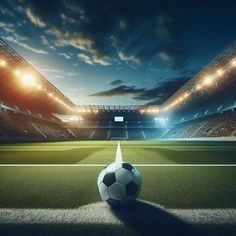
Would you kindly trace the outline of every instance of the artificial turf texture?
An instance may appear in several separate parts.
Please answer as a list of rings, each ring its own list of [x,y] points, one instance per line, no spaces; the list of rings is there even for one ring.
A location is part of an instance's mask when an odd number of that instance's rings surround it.
[[[96,182],[99,173],[103,167],[85,167],[81,166],[71,167],[54,167],[50,166],[44,167],[2,167],[0,169],[0,208],[76,208],[80,206],[96,202],[101,200],[97,190]],[[184,166],[174,167],[162,167],[137,167],[143,177],[142,190],[139,198],[143,200],[159,204],[167,208],[236,208],[236,187],[235,183],[236,177],[236,167],[188,167]],[[212,164],[236,163],[236,146],[231,142],[121,142],[121,147],[123,155],[123,160],[131,163],[148,164]],[[0,146],[0,164],[106,164],[114,162],[117,142],[62,142],[60,143],[45,143],[8,145]]]

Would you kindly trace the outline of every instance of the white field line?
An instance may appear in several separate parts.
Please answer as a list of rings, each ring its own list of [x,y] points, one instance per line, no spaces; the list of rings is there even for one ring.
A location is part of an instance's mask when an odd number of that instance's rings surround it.
[[[108,164],[0,164],[0,167],[103,167],[107,165]],[[236,167],[236,164],[133,164],[134,166],[139,167]]]
[[[123,162],[122,157],[121,148],[120,147],[120,143],[119,140],[117,146],[116,157],[115,162],[119,162],[119,163]]]
[[[124,223],[116,217],[114,213],[110,210],[110,207],[105,203],[99,202],[79,207],[75,209],[24,209],[0,208],[0,225],[7,224],[29,224],[33,225],[42,224],[83,224],[87,223],[104,224],[115,224],[120,225]],[[151,217],[147,217],[149,213],[147,208],[147,211],[140,215],[140,212],[134,212],[131,216],[137,215],[134,217],[130,217],[131,222],[143,224],[147,223],[152,224],[159,224],[172,223],[171,219],[159,217],[160,210],[167,213],[173,217],[177,218],[187,223],[194,224],[229,224],[236,225],[236,208],[222,209],[166,209],[156,204],[152,204],[152,213]]]

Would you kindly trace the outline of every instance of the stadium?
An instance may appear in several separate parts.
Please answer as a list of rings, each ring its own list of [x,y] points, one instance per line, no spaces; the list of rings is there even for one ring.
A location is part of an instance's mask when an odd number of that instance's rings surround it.
[[[53,85],[5,42],[1,39],[1,68],[3,76],[1,83],[1,142],[29,141],[104,140],[153,140],[180,139],[212,137],[231,139],[236,136],[235,119],[236,119],[234,111],[236,104],[236,99],[234,95],[236,66],[236,43],[233,43],[214,59],[166,101],[162,105],[156,106],[118,105],[81,105],[77,106],[64,95]],[[217,97],[224,98],[219,101]]]
[[[198,71],[160,104],[105,104],[77,105],[53,83],[25,58],[3,37],[0,42],[0,235],[211,235],[236,235],[236,189],[235,185],[236,175],[236,59],[236,41],[230,44],[219,54]],[[130,163],[136,168],[142,179],[139,183],[141,190],[137,200],[126,207],[114,208],[105,202],[98,186],[106,180],[97,183],[99,174],[113,162],[123,163],[121,168],[125,169],[125,163]],[[41,28],[45,27],[38,17],[37,23]],[[129,189],[125,186],[127,194]]]

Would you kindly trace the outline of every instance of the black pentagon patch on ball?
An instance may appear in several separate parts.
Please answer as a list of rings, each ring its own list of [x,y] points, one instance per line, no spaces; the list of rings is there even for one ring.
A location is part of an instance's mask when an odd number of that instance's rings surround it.
[[[127,170],[131,172],[135,170],[134,169],[133,166],[127,163],[122,163],[122,167]]]
[[[116,200],[109,198],[107,201],[108,204],[115,207],[119,207],[120,206],[120,202],[117,200]]]
[[[103,183],[108,187],[112,185],[112,184],[116,182],[115,173],[107,173],[104,177],[103,179]]]
[[[130,182],[130,183],[126,185],[126,190],[127,196],[132,196],[136,194],[138,190],[138,187],[135,182],[131,181],[133,182]]]

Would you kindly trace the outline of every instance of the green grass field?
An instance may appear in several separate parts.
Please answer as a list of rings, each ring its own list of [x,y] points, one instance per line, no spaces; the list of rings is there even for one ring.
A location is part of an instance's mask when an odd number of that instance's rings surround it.
[[[68,142],[46,143],[0,145],[0,209],[76,209],[82,206],[101,201],[96,184],[99,173],[105,165],[114,162],[117,142]],[[142,176],[142,190],[139,197],[140,200],[160,205],[166,209],[236,209],[236,145],[232,142],[129,142],[122,141],[121,146],[124,161],[136,165]],[[129,231],[131,227],[127,226],[118,232],[140,233],[139,230]],[[104,226],[95,224],[89,228],[104,230]],[[110,231],[114,226],[109,226]]]

